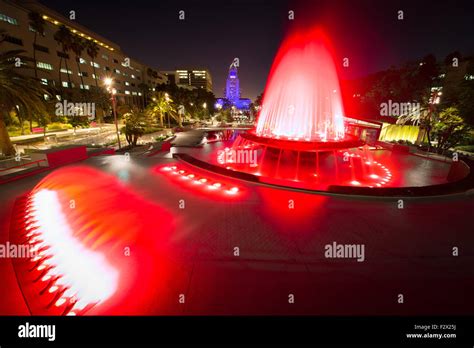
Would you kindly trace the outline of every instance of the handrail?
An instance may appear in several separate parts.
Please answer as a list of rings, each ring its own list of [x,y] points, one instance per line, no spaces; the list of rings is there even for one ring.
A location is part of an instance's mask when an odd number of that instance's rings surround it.
[[[42,162],[46,162],[46,159],[42,159],[40,160],[39,160],[22,164],[16,166],[10,167],[4,169],[0,169],[0,172],[2,172],[17,168],[26,166],[39,163]]]
[[[0,160],[0,163],[11,161],[16,161],[15,157],[11,157],[9,158],[8,158]],[[23,156],[25,157],[20,157],[20,161],[22,159],[30,159],[30,157],[28,156]]]

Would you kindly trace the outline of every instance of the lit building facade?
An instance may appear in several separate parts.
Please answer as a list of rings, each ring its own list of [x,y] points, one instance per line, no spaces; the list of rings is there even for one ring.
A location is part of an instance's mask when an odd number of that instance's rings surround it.
[[[0,29],[5,30],[5,39],[1,46],[2,51],[17,50],[25,50],[24,56],[33,57],[34,31],[30,25],[28,16],[30,12],[34,11],[39,13],[45,21],[45,28],[44,35],[38,35],[35,43],[38,77],[44,85],[72,88],[88,89],[92,86],[104,87],[103,80],[107,77],[113,79],[119,102],[131,105],[143,105],[144,84],[152,88],[167,81],[164,75],[151,67],[143,64],[123,52],[118,45],[109,40],[35,1],[0,0]],[[63,52],[61,45],[53,38],[61,25],[65,25],[73,35],[77,35],[86,42],[91,41],[95,42],[98,47],[97,57],[92,58],[85,48],[79,58],[71,51]],[[27,74],[34,76],[34,69],[21,69]]]
[[[176,85],[179,87],[187,89],[204,89],[209,92],[212,92],[212,79],[211,75],[209,71],[205,69],[177,69],[172,71],[164,71],[163,74],[167,77],[168,83]]]
[[[224,98],[218,98],[216,104],[217,108],[228,107],[228,106],[233,107],[239,110],[249,110],[251,102],[251,100],[247,98],[241,98],[240,82],[238,75],[238,70],[237,66],[233,63],[229,68],[228,76],[226,81],[225,96]]]

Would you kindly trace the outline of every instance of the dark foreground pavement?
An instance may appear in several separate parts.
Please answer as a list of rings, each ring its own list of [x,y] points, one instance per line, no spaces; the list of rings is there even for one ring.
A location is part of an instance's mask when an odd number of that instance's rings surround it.
[[[280,314],[381,315],[404,314],[416,315],[439,314],[472,314],[474,310],[474,238],[471,221],[474,210],[474,193],[451,196],[417,199],[404,199],[404,209],[399,209],[397,199],[376,199],[307,194],[236,183],[242,188],[238,196],[232,198],[218,197],[176,180],[158,170],[154,166],[176,162],[166,158],[134,158],[127,164],[125,177],[122,156],[92,158],[80,164],[114,175],[125,188],[147,202],[152,202],[172,213],[174,228],[170,236],[166,278],[155,281],[147,293],[146,306],[108,308],[107,314]],[[0,315],[29,314],[17,283],[10,259],[0,259],[0,275],[2,282],[0,293]],[[48,172],[0,187],[0,243],[6,243],[14,200],[34,187]],[[325,257],[325,246],[334,242],[364,245],[365,257],[363,263],[352,259],[333,259]],[[158,267],[153,261],[140,267]],[[459,248],[459,256],[453,256],[453,247]],[[158,232],[144,229],[140,233],[153,234]],[[178,301],[180,294],[185,294],[184,304]],[[104,314],[95,308],[88,314]],[[185,200],[185,209],[180,208],[181,200]],[[135,221],[138,229],[144,221]],[[399,295],[403,295],[403,303],[399,303]]]

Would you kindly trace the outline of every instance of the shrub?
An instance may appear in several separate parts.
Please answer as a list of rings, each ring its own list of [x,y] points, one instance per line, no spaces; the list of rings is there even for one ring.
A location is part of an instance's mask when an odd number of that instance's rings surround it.
[[[150,128],[147,118],[145,114],[140,112],[133,111],[124,115],[125,125],[121,130],[125,135],[127,141],[130,146],[136,146],[139,138],[145,134],[145,129]]]
[[[464,145],[462,146],[457,146],[455,149],[457,150],[469,152],[474,153],[474,145]]]
[[[169,136],[165,135],[162,135],[155,137],[155,141],[163,141]]]
[[[56,122],[52,122],[54,123],[50,123],[47,127],[47,131],[59,131],[73,128],[71,124],[67,124]]]
[[[144,132],[144,134],[149,134],[161,131],[164,129],[160,127],[145,127]]]

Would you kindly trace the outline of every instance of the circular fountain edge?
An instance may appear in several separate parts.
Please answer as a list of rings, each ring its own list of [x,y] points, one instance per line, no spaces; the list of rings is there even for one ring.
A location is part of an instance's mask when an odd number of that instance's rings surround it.
[[[278,139],[276,138],[262,137],[250,132],[247,132],[239,134],[240,137],[258,144],[273,148],[305,152],[326,151],[331,151],[340,149],[353,148],[359,147],[365,144],[365,142],[355,137],[347,135],[346,138],[340,141],[313,141]]]
[[[464,178],[460,180],[443,184],[434,185],[419,187],[360,187],[348,186],[330,185],[327,190],[317,190],[300,187],[279,184],[263,181],[261,177],[247,173],[230,170],[198,159],[190,155],[181,153],[182,154],[173,154],[173,158],[177,159],[190,165],[216,174],[259,185],[279,189],[289,190],[313,194],[331,195],[342,196],[366,197],[382,199],[389,199],[406,197],[417,198],[454,195],[459,194],[465,195],[474,190],[474,161],[467,160],[467,164],[470,168],[470,173]]]

